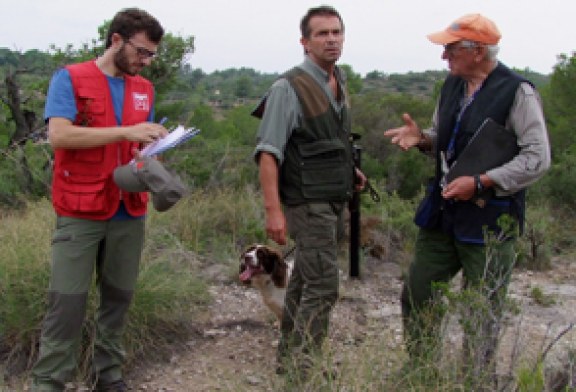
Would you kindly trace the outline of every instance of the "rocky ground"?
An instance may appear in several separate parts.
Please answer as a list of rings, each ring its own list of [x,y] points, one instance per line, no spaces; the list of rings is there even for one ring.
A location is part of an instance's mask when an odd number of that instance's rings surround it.
[[[259,295],[255,291],[233,283],[220,283],[211,287],[214,300],[206,319],[199,322],[199,334],[175,350],[169,363],[157,363],[131,372],[129,381],[134,390],[156,392],[217,391],[276,391],[280,383],[279,377],[274,374],[275,364],[274,356],[278,335],[272,314],[261,304]],[[508,326],[500,352],[502,373],[517,349],[525,353],[539,354],[556,337],[564,331],[569,330],[553,346],[548,355],[549,361],[561,361],[567,345],[576,348],[576,333],[569,329],[570,324],[576,322],[576,264],[556,262],[552,271],[542,272],[517,271],[511,286],[511,297],[518,303],[519,313],[507,321]],[[397,264],[369,258],[363,267],[361,280],[342,277],[342,298],[338,303],[333,314],[330,340],[336,363],[357,346],[354,342],[360,342],[376,335],[386,336],[390,350],[401,351],[401,331],[400,308],[398,299],[401,287],[401,271]],[[457,339],[455,334],[448,339]]]
[[[214,301],[197,337],[189,341],[174,353],[169,363],[158,364],[146,369],[138,369],[131,374],[130,384],[137,390],[158,392],[217,391],[276,391],[281,380],[275,373],[275,352],[278,339],[278,328],[274,315],[262,304],[259,292],[234,283],[218,283],[210,288]],[[367,335],[376,333],[375,329],[382,329],[378,333],[390,333],[400,342],[401,330],[398,295],[401,287],[400,272],[398,265],[372,259],[370,268],[363,271],[361,279],[351,279],[342,274],[341,299],[333,312],[330,338],[336,348],[335,352],[353,347],[355,342],[364,340]]]
[[[278,390],[282,380],[275,373],[275,350],[279,333],[273,315],[262,305],[260,295],[255,291],[225,279],[209,288],[214,300],[206,314],[195,322],[194,333],[189,340],[173,347],[169,361],[158,363],[142,361],[126,376],[132,391],[167,392],[240,391],[261,392]],[[502,341],[500,371],[504,372],[518,348],[529,357],[542,352],[551,341],[567,330],[553,346],[547,356],[551,362],[565,364],[566,346],[576,347],[576,332],[568,326],[576,321],[576,264],[556,261],[552,270],[544,272],[516,271],[510,289],[511,296],[518,305],[519,312],[507,321],[508,328]],[[363,342],[375,337],[386,341],[386,352],[403,352],[399,299],[401,287],[401,270],[397,264],[369,257],[363,264],[360,279],[351,279],[342,274],[341,297],[334,310],[330,334],[330,343],[336,364],[351,356],[362,356],[361,352],[355,353]],[[458,333],[450,333],[447,339],[449,343],[458,339]],[[5,391],[26,390],[13,387]],[[351,391],[356,389],[343,387],[342,391]],[[83,388],[71,388],[75,391],[83,391]]]

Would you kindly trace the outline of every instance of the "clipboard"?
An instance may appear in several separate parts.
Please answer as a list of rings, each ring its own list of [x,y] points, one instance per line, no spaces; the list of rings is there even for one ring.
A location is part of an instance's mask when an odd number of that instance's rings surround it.
[[[485,173],[486,171],[502,165],[512,160],[518,153],[520,149],[517,144],[517,138],[514,132],[500,125],[490,118],[487,118],[478,129],[458,158],[449,169],[446,175],[446,179],[448,183],[458,177]]]
[[[184,128],[181,124],[177,128],[170,132],[164,137],[148,145],[143,149],[141,151],[142,156],[147,157],[157,155],[180,144],[185,142],[198,134],[201,130],[194,128]]]

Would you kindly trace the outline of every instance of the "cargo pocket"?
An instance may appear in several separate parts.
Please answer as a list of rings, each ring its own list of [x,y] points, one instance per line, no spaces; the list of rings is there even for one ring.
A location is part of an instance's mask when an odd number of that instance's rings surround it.
[[[60,205],[70,211],[75,211],[83,213],[87,213],[100,214],[108,211],[108,207],[106,197],[106,179],[99,176],[92,176],[66,173],[64,181],[60,182],[61,186],[60,199]]]

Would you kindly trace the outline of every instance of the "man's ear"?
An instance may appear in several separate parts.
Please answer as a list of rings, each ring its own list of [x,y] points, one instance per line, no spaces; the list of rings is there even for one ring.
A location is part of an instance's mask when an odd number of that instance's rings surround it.
[[[307,38],[303,37],[301,37],[300,40],[301,45],[303,46],[305,56],[307,53],[308,55],[308,51],[307,48],[309,40]]]
[[[113,33],[111,37],[111,46],[113,46],[117,48],[122,45],[124,44],[124,39],[121,35],[117,33]]]

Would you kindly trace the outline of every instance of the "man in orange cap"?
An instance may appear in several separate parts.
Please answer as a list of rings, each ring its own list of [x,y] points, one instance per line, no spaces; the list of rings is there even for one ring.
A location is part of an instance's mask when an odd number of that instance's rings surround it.
[[[506,67],[496,59],[501,34],[493,22],[480,14],[470,14],[459,18],[442,31],[428,35],[430,41],[444,46],[442,58],[447,61],[450,72],[444,83],[432,120],[432,128],[422,131],[407,113],[403,115],[404,126],[388,130],[383,134],[404,150],[416,147],[436,158],[435,177],[428,187],[427,195],[417,210],[415,222],[420,228],[416,244],[415,255],[401,295],[403,319],[407,348],[413,358],[438,352],[441,312],[435,312],[434,302],[438,297],[437,283],[447,283],[462,269],[466,288],[478,290],[489,306],[471,309],[465,323],[465,347],[472,378],[477,385],[472,390],[493,389],[482,376],[492,376],[503,302],[515,259],[514,247],[516,234],[522,230],[525,212],[525,189],[543,175],[550,165],[550,149],[540,99],[532,84]],[[470,141],[477,137],[475,144],[490,145],[492,134],[478,131],[486,121],[513,141],[511,149],[482,147],[474,152],[464,151]],[[465,175],[446,176],[458,159],[467,155],[468,160],[479,162],[494,155],[509,156],[502,165],[469,167]],[[503,215],[508,215],[509,226],[503,224]]]

